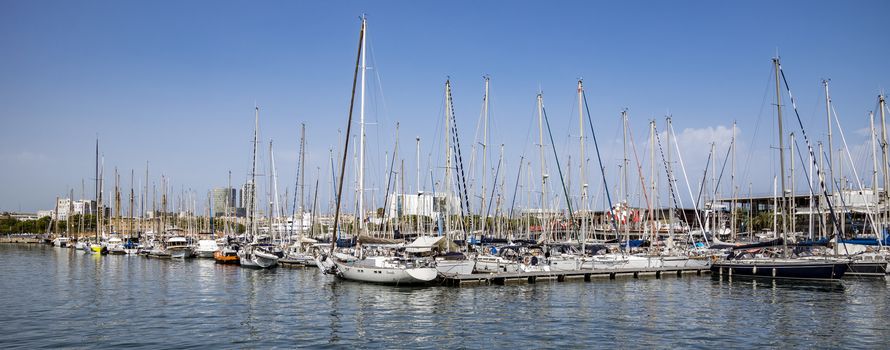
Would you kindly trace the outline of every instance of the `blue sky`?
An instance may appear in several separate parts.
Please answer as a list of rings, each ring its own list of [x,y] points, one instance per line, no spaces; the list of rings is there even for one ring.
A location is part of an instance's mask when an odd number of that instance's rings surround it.
[[[644,170],[649,168],[645,147],[648,121],[656,118],[661,131],[665,114],[672,114],[693,186],[700,180],[710,142],[717,141],[719,154],[725,152],[726,132],[734,120],[739,124],[739,174],[760,193],[770,192],[776,161],[768,145],[776,143],[770,59],[778,49],[810,137],[825,138],[824,101],[820,79],[831,78],[832,98],[858,163],[871,165],[863,156],[867,111],[876,109],[876,94],[890,82],[886,20],[890,7],[886,1],[613,2],[477,1],[426,2],[156,1],[5,1],[0,1],[0,151],[0,210],[33,210],[51,208],[53,198],[73,188],[79,195],[82,178],[92,194],[93,146],[98,134],[107,172],[137,170],[137,186],[149,161],[152,183],[162,173],[171,178],[176,192],[189,187],[201,196],[210,188],[225,185],[229,169],[235,183],[243,183],[249,166],[254,103],[261,107],[261,138],[274,140],[280,188],[293,188],[300,122],[307,123],[309,151],[308,183],[314,183],[315,167],[320,167],[322,203],[328,199],[329,149],[339,152],[338,131],[345,126],[361,13],[369,17],[368,121],[369,186],[383,192],[384,154],[393,147],[395,122],[399,122],[408,191],[414,190],[414,137],[421,137],[424,173],[442,161],[443,83],[450,76],[464,154],[468,158],[481,108],[483,74],[491,75],[492,145],[505,144],[507,198],[511,197],[518,159],[532,157],[537,170],[535,94],[542,90],[563,167],[571,154],[577,167],[576,80],[582,77],[612,184],[620,153],[620,111],[627,107]],[[598,180],[590,180],[594,198]]]

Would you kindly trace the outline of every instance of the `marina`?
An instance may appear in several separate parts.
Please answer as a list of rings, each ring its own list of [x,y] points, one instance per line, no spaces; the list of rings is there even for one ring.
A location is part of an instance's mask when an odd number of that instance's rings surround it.
[[[237,2],[121,2],[97,0],[84,4],[52,1],[0,3],[5,18],[0,46],[14,54],[0,59],[0,165],[0,348],[459,348],[886,348],[890,341],[890,108],[882,84],[889,80],[882,17],[890,3],[757,3],[491,2],[415,3]]]

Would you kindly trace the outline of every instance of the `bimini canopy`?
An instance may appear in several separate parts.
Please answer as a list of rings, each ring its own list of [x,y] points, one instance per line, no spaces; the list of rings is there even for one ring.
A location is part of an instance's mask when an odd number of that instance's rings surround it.
[[[409,244],[405,246],[406,252],[413,253],[418,253],[429,252],[436,248],[440,248],[444,250],[447,240],[444,240],[445,236],[423,236],[418,238]]]

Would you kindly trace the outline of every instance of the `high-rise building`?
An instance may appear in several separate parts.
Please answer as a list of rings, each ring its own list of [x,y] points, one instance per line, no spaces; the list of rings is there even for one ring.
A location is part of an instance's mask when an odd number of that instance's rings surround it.
[[[234,209],[237,205],[237,191],[233,188],[214,188],[212,192],[213,216],[224,216],[227,212],[231,215],[235,215],[237,213]]]
[[[251,197],[256,195],[255,192],[255,185],[251,183],[245,183],[242,188],[241,195],[241,203],[240,208],[250,208]]]

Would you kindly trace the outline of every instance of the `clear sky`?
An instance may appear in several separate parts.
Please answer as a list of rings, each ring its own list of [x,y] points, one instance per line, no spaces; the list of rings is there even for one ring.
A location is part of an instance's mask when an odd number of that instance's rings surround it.
[[[577,189],[578,124],[575,95],[576,80],[583,78],[610,181],[615,184],[621,148],[620,110],[627,109],[644,171],[648,177],[647,123],[654,118],[663,132],[665,114],[672,114],[693,188],[700,180],[711,141],[724,156],[732,122],[738,121],[739,154],[737,176],[745,193],[749,181],[758,193],[770,193],[777,161],[769,146],[776,143],[770,58],[779,52],[810,137],[823,140],[826,128],[821,79],[830,77],[833,102],[859,165],[860,176],[870,177],[867,112],[876,108],[876,96],[889,82],[888,1],[453,1],[441,2],[397,1],[0,1],[0,211],[51,209],[53,199],[73,188],[78,198],[83,180],[91,198],[95,140],[98,135],[107,175],[117,166],[128,188],[130,169],[135,169],[139,186],[148,161],[153,184],[162,172],[171,179],[177,194],[182,187],[204,195],[208,189],[225,185],[231,169],[235,185],[244,182],[249,166],[254,103],[259,105],[263,150],[273,138],[280,188],[293,190],[300,122],[308,127],[307,184],[313,184],[319,166],[323,204],[329,196],[329,149],[339,153],[338,130],[345,128],[361,13],[369,18],[368,109],[369,197],[384,191],[385,153],[392,149],[398,121],[408,192],[414,192],[415,137],[421,137],[423,173],[432,168],[441,181],[444,80],[451,77],[464,158],[468,164],[481,108],[483,75],[491,75],[491,157],[497,159],[496,145],[505,144],[506,196],[511,197],[520,155],[525,157],[538,174],[535,94],[542,89],[562,167],[573,157],[574,193]],[[588,176],[593,199],[602,185],[594,169]],[[558,179],[548,147],[549,178]]]

